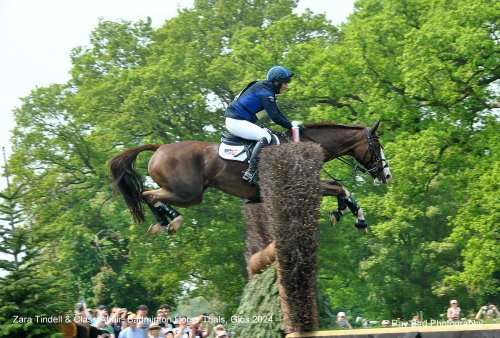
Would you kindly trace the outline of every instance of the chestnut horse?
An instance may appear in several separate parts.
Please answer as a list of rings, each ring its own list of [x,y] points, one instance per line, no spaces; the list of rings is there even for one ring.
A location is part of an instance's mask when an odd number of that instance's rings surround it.
[[[160,145],[147,144],[125,151],[111,159],[109,165],[114,189],[121,192],[134,219],[144,223],[145,217],[142,201],[147,204],[159,222],[151,227],[149,232],[154,234],[164,230],[173,233],[181,226],[182,217],[172,206],[187,207],[201,203],[204,191],[210,187],[218,189],[228,194],[247,200],[257,199],[259,194],[258,188],[249,184],[242,179],[242,173],[247,167],[247,163],[224,160],[218,154],[219,143],[199,141],[184,141],[176,143]],[[331,123],[308,124],[300,136],[301,142],[314,142],[322,146],[324,154],[324,163],[344,155],[351,155],[373,177],[376,183],[387,183],[392,177],[376,132],[380,122],[379,120],[372,127],[339,125]],[[329,214],[332,223],[336,223],[348,207],[359,220],[355,225],[362,231],[366,228],[362,211],[339,181],[322,181],[323,196],[337,196],[339,200],[339,209]],[[144,177],[135,171],[134,164],[139,153],[146,150],[154,151],[148,166],[149,175],[161,188],[153,190],[145,190]],[[280,142],[288,142],[288,137],[280,136]],[[355,170],[360,167],[356,165]]]

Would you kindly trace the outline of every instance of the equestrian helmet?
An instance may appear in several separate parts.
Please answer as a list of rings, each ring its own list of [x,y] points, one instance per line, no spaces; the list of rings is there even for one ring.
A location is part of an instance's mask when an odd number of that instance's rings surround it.
[[[293,75],[293,74],[290,70],[285,67],[281,66],[274,66],[268,71],[266,80],[270,82],[278,81],[286,83],[290,82]]]

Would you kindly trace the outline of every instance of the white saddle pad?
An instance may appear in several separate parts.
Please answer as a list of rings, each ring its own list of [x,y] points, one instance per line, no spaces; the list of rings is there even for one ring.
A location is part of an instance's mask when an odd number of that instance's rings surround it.
[[[219,156],[223,158],[223,159],[236,161],[245,162],[248,160],[248,157],[244,146],[242,144],[241,146],[229,145],[226,144],[221,142],[220,146],[219,147]]]
[[[245,149],[245,146],[241,145],[229,145],[221,142],[219,148],[219,156],[224,159],[229,160],[243,162],[248,162],[248,158],[247,153]],[[276,145],[281,144],[277,136],[273,134],[273,137]]]

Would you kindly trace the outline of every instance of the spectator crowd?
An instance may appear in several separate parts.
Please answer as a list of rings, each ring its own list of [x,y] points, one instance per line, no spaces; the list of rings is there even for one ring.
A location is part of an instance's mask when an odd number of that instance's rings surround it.
[[[113,307],[110,312],[108,306],[100,305],[93,313],[88,309],[86,304],[84,300],[76,304],[74,323],[87,333],[77,336],[97,338],[206,338],[210,337],[221,338],[231,337],[231,332],[219,323],[216,327],[207,313],[191,318],[184,316],[172,316],[171,308],[168,304],[164,304],[151,314],[147,305],[139,305],[133,313],[125,308]],[[500,318],[500,312],[494,304],[481,306],[474,319],[478,320]],[[448,322],[460,321],[463,316],[457,300],[452,299],[446,314]],[[381,322],[375,321],[368,321],[364,318],[358,317],[355,322],[363,327],[380,322],[382,327],[393,326],[398,322],[385,320]],[[347,330],[354,328],[349,322],[345,312],[341,311],[337,315],[336,325]],[[421,319],[416,315],[411,322],[418,324]]]
[[[210,317],[205,313],[193,318],[189,318],[185,316],[171,316],[171,308],[168,304],[164,304],[151,315],[147,305],[139,305],[134,313],[125,308],[113,307],[110,312],[106,305],[99,305],[93,314],[88,308],[86,304],[83,300],[76,305],[74,321],[80,331],[87,331],[82,336],[100,338],[205,338],[209,337],[226,338],[231,336],[229,331],[224,328],[222,324],[213,327]]]
[[[500,320],[500,312],[496,306],[491,303],[480,307],[476,315],[470,314],[464,317],[461,309],[458,305],[458,302],[455,298],[450,301],[450,306],[446,312],[446,318],[447,320],[443,325],[447,323],[452,324],[455,322],[476,320]],[[371,325],[377,325],[381,324],[382,327],[401,326],[402,322],[398,319],[396,320],[370,321],[358,316],[355,321],[356,326],[365,328]],[[352,329],[353,327],[348,320],[345,312],[342,311],[337,314],[336,325],[341,328],[348,329]],[[423,322],[419,315],[415,315],[411,320],[410,325],[413,326],[425,325],[426,322]]]

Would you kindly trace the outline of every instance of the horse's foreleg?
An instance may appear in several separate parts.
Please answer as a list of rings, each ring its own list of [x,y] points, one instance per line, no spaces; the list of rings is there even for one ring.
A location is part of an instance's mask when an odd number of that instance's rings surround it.
[[[347,210],[348,206],[345,202],[346,196],[346,191],[340,182],[334,180],[330,180],[326,181],[321,181],[322,191],[322,196],[336,196],[337,198],[338,206],[337,210],[332,210],[329,214],[329,218],[332,225],[334,225],[338,223],[343,215]]]
[[[346,190],[345,190],[340,182],[332,180],[322,180],[321,182],[322,196],[336,196],[345,199],[346,197]]]
[[[341,218],[347,211],[348,208],[357,219],[356,223],[354,224],[356,228],[363,232],[366,232],[367,226],[362,208],[358,206],[358,205],[347,189],[344,188],[340,182],[336,181],[322,181],[323,196],[337,196],[338,206],[337,210],[332,210],[329,214],[330,221],[333,225],[339,222]]]
[[[347,190],[345,190],[348,197],[345,199],[345,203],[350,210],[357,219],[357,220],[354,225],[359,231],[363,232],[367,232],[367,225],[362,208],[358,205],[354,199]]]
[[[338,223],[342,217],[347,211],[348,206],[347,205],[345,199],[339,196],[337,196],[337,200],[338,206],[337,210],[334,210],[330,211],[329,216],[330,221],[332,225],[334,225]]]
[[[343,215],[347,210],[348,206],[345,202],[346,195],[346,191],[340,182],[332,180],[325,181],[321,181],[322,193],[323,196],[336,196],[337,198],[338,206],[337,210],[332,210],[329,214],[329,218],[332,225],[334,225],[338,223]]]

